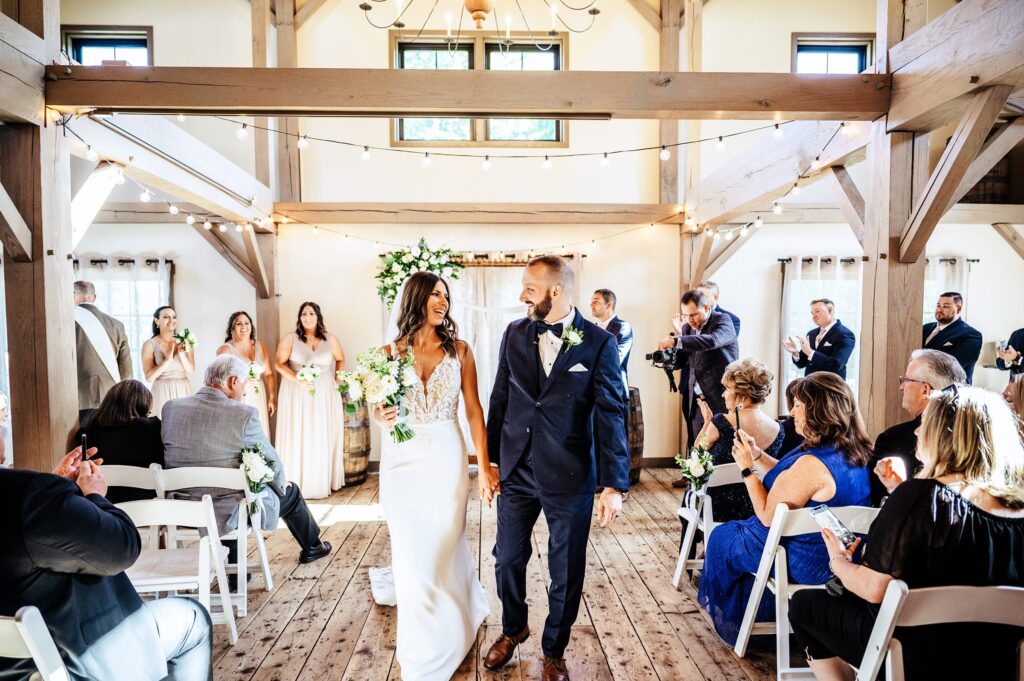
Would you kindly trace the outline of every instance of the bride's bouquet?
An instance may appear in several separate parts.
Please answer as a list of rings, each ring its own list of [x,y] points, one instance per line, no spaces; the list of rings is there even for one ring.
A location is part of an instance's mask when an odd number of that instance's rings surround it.
[[[248,373],[247,373],[249,380],[255,381],[259,381],[262,377],[266,370],[265,366],[261,363],[255,360],[248,363]],[[254,384],[253,388],[254,394],[259,394],[259,386]]]
[[[712,456],[707,446],[706,441],[702,436],[690,450],[688,457],[684,457],[681,453],[676,455],[675,460],[682,470],[683,477],[689,481],[691,487],[695,492],[699,492],[709,479],[714,469]]]
[[[405,420],[405,407],[404,403],[406,392],[409,388],[418,384],[420,380],[413,367],[414,356],[410,349],[404,358],[389,358],[383,349],[374,347],[358,355],[356,369],[351,372],[338,372],[338,390],[346,398],[346,411],[353,415],[362,402],[385,407],[399,407],[399,420],[390,432],[394,441],[400,443],[408,441],[414,437],[414,432]]]
[[[296,373],[296,379],[301,383],[306,383],[309,387],[309,395],[314,397],[316,393],[315,382],[320,375],[321,369],[314,364],[309,364],[304,364]]]
[[[263,451],[262,444],[257,444],[255,448],[242,449],[241,459],[244,466],[245,474],[250,491],[256,495],[257,500],[249,504],[249,512],[252,516],[261,505],[259,498],[266,488],[268,483],[274,479],[274,472],[273,463],[267,459]]]
[[[187,346],[188,351],[192,349],[197,345],[197,340],[189,328],[186,327],[182,333],[173,335],[177,344]]]

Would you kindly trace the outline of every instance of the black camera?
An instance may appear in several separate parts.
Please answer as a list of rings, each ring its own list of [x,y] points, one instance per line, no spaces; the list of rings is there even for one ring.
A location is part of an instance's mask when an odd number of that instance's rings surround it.
[[[645,354],[645,359],[651,362],[654,367],[663,370],[668,378],[670,392],[678,392],[674,372],[683,366],[685,353],[675,346],[664,350],[657,350],[651,353]]]

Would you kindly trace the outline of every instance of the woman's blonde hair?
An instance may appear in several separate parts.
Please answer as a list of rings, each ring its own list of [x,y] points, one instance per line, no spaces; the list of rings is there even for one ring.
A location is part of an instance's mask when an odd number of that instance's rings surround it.
[[[925,465],[917,478],[935,478],[952,474],[962,474],[967,482],[985,491],[1000,500],[1006,508],[1024,508],[1024,449],[1018,435],[1015,416],[1000,395],[980,388],[963,387],[932,393],[923,415],[918,448],[923,452]]]
[[[1011,381],[1006,390],[1010,407],[1018,419],[1018,429],[1023,440],[1024,438],[1024,374],[1017,374]]]
[[[722,384],[733,391],[735,395],[745,398],[752,404],[762,404],[771,392],[774,376],[763,363],[749,358],[732,362],[726,367],[722,380]]]

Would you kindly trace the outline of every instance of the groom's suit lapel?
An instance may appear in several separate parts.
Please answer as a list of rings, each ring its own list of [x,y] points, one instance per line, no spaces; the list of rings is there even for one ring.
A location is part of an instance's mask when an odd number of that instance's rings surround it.
[[[566,366],[571,366],[568,363],[582,343],[571,347],[563,341],[560,352],[553,365],[551,371],[543,385],[540,392],[542,397],[553,384],[555,380],[564,370]],[[575,316],[571,325],[582,333],[584,328],[584,320],[582,314],[574,308]]]
[[[531,388],[530,394],[535,397],[539,397],[542,388],[540,376],[542,376],[538,346],[539,340],[536,331],[536,325],[532,322],[528,322],[525,326],[526,341],[523,345],[526,355],[525,359],[526,373],[525,382]]]

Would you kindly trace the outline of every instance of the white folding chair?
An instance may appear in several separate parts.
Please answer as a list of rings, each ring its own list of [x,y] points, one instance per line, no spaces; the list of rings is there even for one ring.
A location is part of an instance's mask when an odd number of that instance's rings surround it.
[[[874,681],[884,663],[888,681],[904,681],[902,645],[892,636],[896,627],[909,627],[945,623],[986,623],[1024,626],[1024,588],[1004,586],[974,587],[968,586],[946,586],[910,590],[904,581],[894,580],[889,583],[857,675],[858,681]],[[1024,646],[1018,645],[1018,679],[1024,679]]]
[[[68,681],[70,676],[38,609],[33,606],[19,608],[14,617],[0,617],[0,658],[17,659],[32,658],[39,673],[31,675],[30,680],[39,679],[46,681]]]
[[[146,468],[136,466],[104,464],[102,470],[104,477],[109,487],[125,487],[153,491],[157,497],[161,497],[158,491],[158,476],[161,465],[154,463]],[[155,548],[159,546],[158,542],[159,528],[151,527],[147,540],[147,548]]]
[[[170,492],[200,487],[234,490],[244,493],[244,497],[239,503],[237,528],[220,536],[226,542],[232,541],[237,543],[237,562],[227,564],[227,572],[237,574],[237,591],[231,596],[241,618],[247,615],[248,568],[257,566],[248,564],[247,539],[250,531],[254,537],[267,592],[273,590],[273,581],[262,530],[262,513],[258,506],[250,518],[247,505],[255,501],[255,495],[249,490],[243,464],[237,468],[207,467],[186,467],[158,470],[156,476],[159,496],[163,498]]]
[[[809,508],[790,510],[785,503],[780,503],[776,509],[746,608],[735,647],[735,651],[741,658],[745,655],[750,636],[760,634],[776,634],[777,681],[787,681],[791,679],[814,679],[809,668],[790,668],[790,646],[789,599],[795,591],[806,588],[823,588],[823,585],[809,585],[793,584],[789,582],[786,548],[780,543],[783,538],[807,534],[820,534],[821,527],[813,518]],[[875,507],[829,507],[842,523],[856,534],[866,534],[879,511]],[[776,622],[755,622],[756,613],[766,588],[775,593]]]
[[[211,615],[214,622],[228,624],[232,646],[237,640],[237,630],[225,570],[227,550],[220,542],[211,496],[207,495],[200,501],[157,499],[122,503],[117,506],[127,513],[137,527],[163,526],[167,528],[167,549],[144,549],[135,563],[125,571],[139,594],[178,591],[196,591],[198,599]],[[178,526],[206,530],[206,536],[202,536],[197,547],[178,548],[175,531]],[[215,613],[211,606],[210,586],[215,578],[217,583],[221,610]]]
[[[706,484],[699,491],[688,489],[678,513],[679,517],[687,522],[673,579],[673,586],[678,588],[683,572],[700,571],[704,563],[703,559],[688,559],[689,553],[694,544],[697,531],[703,531],[705,547],[712,530],[720,524],[714,521],[712,499],[706,494],[709,489],[731,484],[742,483],[739,466],[734,463],[715,466]]]

